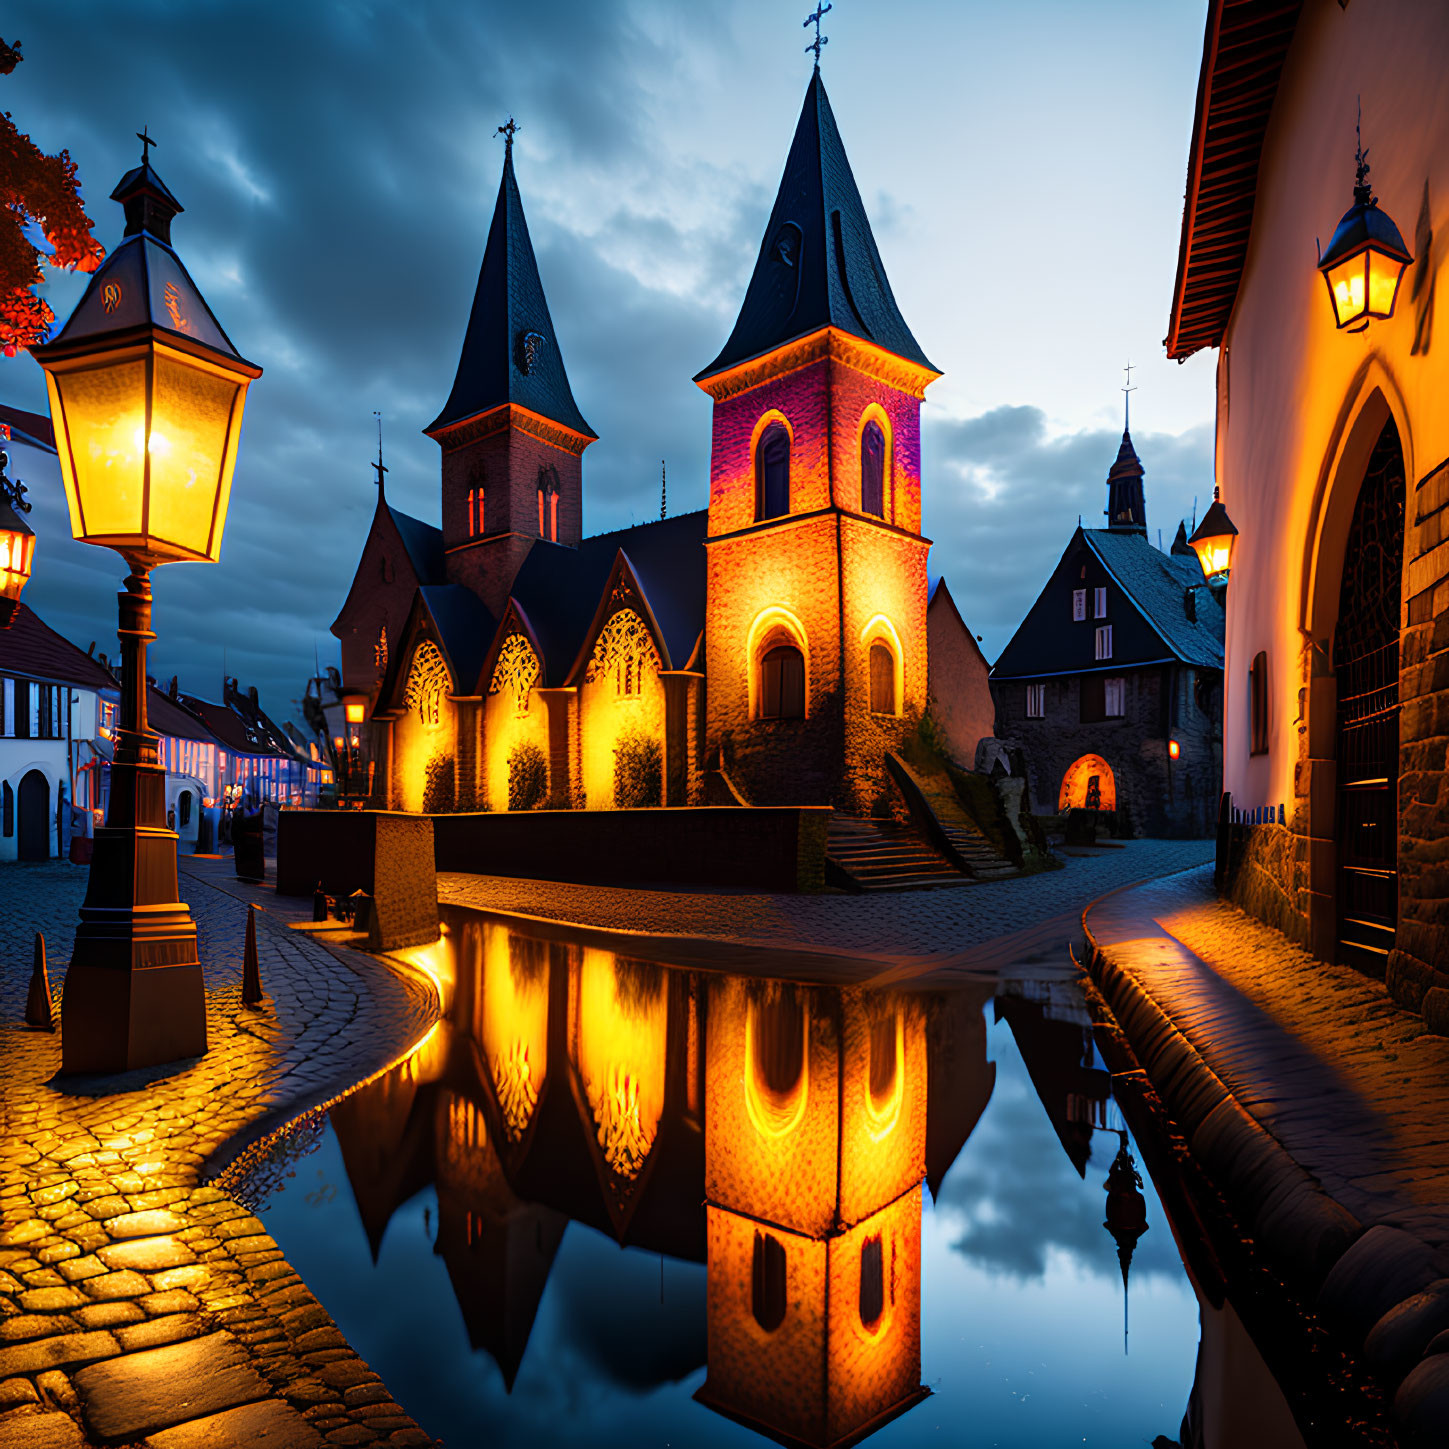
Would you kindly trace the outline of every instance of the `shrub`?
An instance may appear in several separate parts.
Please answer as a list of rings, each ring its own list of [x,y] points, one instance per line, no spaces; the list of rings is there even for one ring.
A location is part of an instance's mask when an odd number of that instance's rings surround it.
[[[637,731],[621,736],[615,745],[614,796],[616,808],[639,808],[659,806],[662,802],[663,766],[662,750],[657,739]]]
[[[546,799],[548,788],[548,767],[546,758],[541,748],[533,742],[521,742],[511,751],[508,762],[508,807],[510,811],[532,810],[540,807]]]

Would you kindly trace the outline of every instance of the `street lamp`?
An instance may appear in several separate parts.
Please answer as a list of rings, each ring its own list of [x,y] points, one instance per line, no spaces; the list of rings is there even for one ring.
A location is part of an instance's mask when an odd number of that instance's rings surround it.
[[[13,622],[21,593],[30,576],[33,559],[34,532],[20,515],[31,511],[31,505],[25,498],[25,485],[18,480],[12,480],[6,476],[9,460],[8,454],[0,450],[0,629],[8,629]]]
[[[1234,546],[1238,531],[1220,500],[1219,489],[1215,485],[1213,502],[1188,541],[1198,555],[1203,574],[1211,587],[1226,587]]]
[[[1365,330],[1371,318],[1386,319],[1392,315],[1403,270],[1413,260],[1394,221],[1380,209],[1367,181],[1369,168],[1360,138],[1356,154],[1356,180],[1353,205],[1342,217],[1325,252],[1319,257],[1318,268],[1327,285],[1338,329]]]
[[[62,1069],[67,1072],[119,1071],[201,1054],[206,1050],[205,997],[193,919],[178,895],[175,833],[166,827],[165,774],[147,718],[147,642],[152,639],[150,569],[171,560],[215,561],[219,554],[247,387],[262,371],[237,354],[170,244],[170,221],[183,209],[148,163],[150,140],[143,135],[143,159],[111,193],[125,210],[125,237],[91,279],[82,299],[55,340],[33,350],[45,370],[62,474],[75,538],[118,550],[130,567],[120,602],[121,702],[107,825],[96,831],[91,868],[62,1005]]]

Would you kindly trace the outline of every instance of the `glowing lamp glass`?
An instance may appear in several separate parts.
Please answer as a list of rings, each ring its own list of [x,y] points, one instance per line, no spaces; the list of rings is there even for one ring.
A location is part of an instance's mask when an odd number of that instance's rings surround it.
[[[1323,269],[1334,310],[1336,326],[1340,329],[1366,324],[1369,319],[1386,319],[1392,315],[1402,274],[1407,264],[1406,258],[1370,245],[1337,263]]]
[[[250,373],[150,340],[117,349],[107,347],[102,339],[100,352],[41,360],[46,371],[63,479],[75,538],[156,562],[218,559]]]
[[[18,600],[31,574],[34,548],[34,533],[7,504],[0,503],[0,598],[12,604]]]
[[[349,701],[345,706],[346,719],[349,724],[357,724],[363,722],[365,713],[365,704]]]
[[[1169,757],[1173,760],[1179,759],[1181,754],[1181,744],[1176,740],[1170,740],[1168,747]]]
[[[1225,579],[1230,571],[1232,556],[1238,532],[1220,500],[1218,490],[1215,486],[1213,503],[1188,541],[1198,555],[1204,576],[1208,581]]]

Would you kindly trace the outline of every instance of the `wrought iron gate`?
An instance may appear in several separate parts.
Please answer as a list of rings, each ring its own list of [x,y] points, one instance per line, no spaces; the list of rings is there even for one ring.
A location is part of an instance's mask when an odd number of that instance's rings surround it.
[[[1382,976],[1395,938],[1398,908],[1397,846],[1398,842],[1399,650],[1406,482],[1403,452],[1392,418],[1375,444],[1357,500],[1345,554],[1334,655],[1337,683],[1338,879],[1337,906],[1339,959]]]

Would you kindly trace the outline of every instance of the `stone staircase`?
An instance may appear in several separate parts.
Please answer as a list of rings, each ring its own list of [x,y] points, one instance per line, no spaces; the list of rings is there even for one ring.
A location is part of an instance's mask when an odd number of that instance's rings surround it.
[[[1011,861],[999,853],[979,830],[939,819],[941,829],[958,857],[975,879],[990,880],[1014,877],[1021,873]]]
[[[887,756],[887,769],[903,792],[913,815],[925,836],[958,868],[975,879],[986,880],[1009,878],[1020,874],[1018,867],[997,850],[961,805],[947,776],[941,774],[922,776],[913,770],[897,754]]]
[[[965,883],[966,877],[928,844],[923,835],[914,828],[836,813],[830,817],[827,836],[827,865],[833,867],[850,890],[865,892],[956,886]]]

